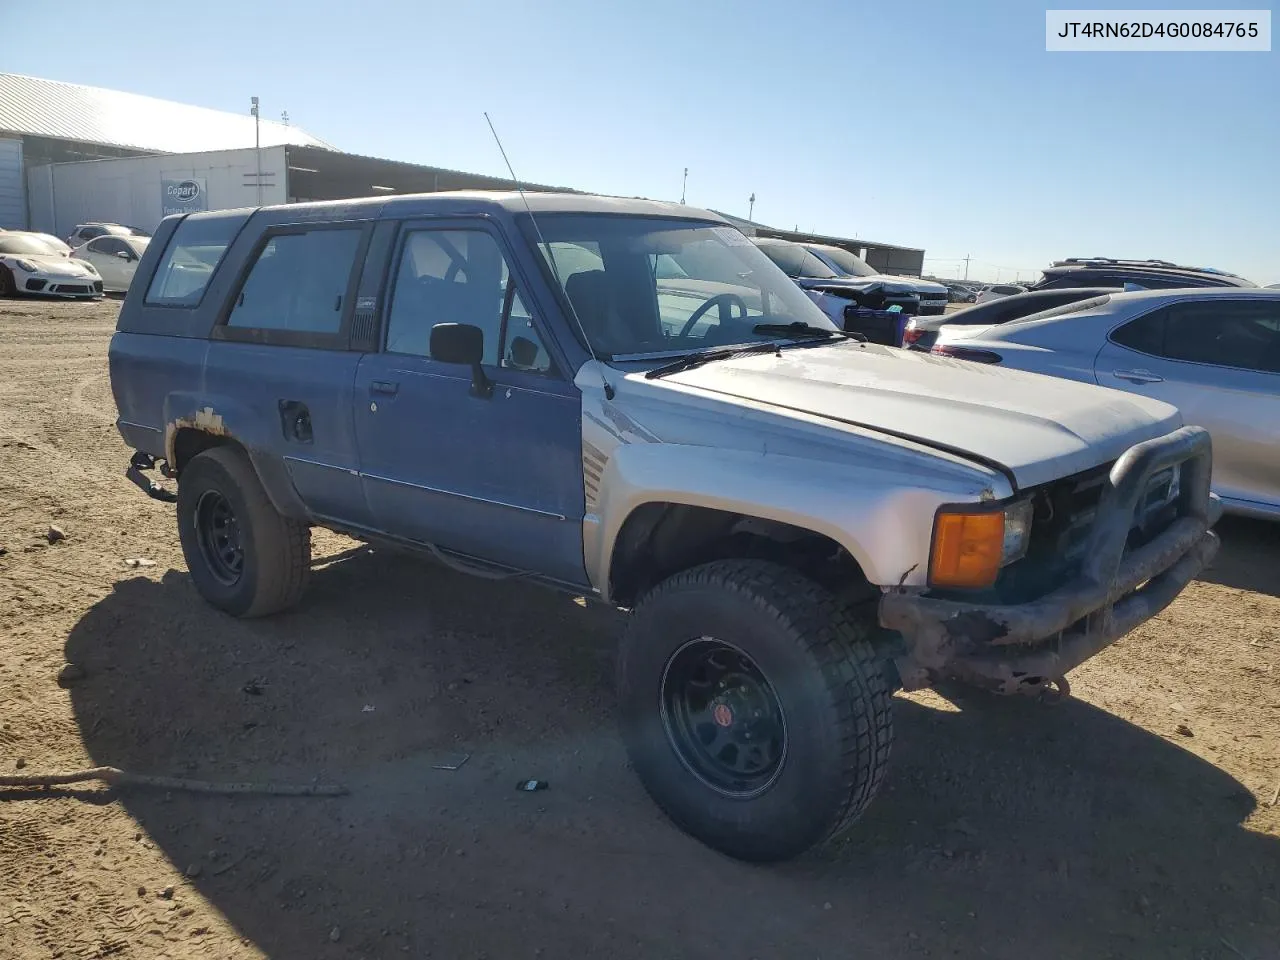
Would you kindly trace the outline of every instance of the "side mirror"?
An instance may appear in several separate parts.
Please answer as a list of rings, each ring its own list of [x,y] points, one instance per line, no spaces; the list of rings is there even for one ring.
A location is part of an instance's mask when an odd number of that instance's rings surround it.
[[[430,338],[430,355],[432,359],[445,363],[470,366],[472,371],[472,395],[486,399],[492,395],[492,384],[483,370],[482,363],[484,344],[484,332],[476,325],[455,323],[441,323],[432,326]]]

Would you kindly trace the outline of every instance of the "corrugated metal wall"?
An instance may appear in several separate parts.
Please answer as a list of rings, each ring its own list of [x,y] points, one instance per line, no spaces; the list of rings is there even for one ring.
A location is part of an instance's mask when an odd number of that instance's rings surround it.
[[[92,221],[109,221],[154,230],[162,218],[162,184],[165,179],[201,178],[206,181],[208,210],[255,206],[258,202],[255,150],[249,149],[192,154],[164,155],[36,166],[28,172],[28,187],[32,196],[32,228],[65,237],[77,224]],[[262,204],[267,205],[287,202],[287,162],[284,147],[268,147],[261,150],[263,178]]]
[[[27,225],[27,214],[22,141],[15,139],[0,139],[0,228],[11,229],[25,229]]]

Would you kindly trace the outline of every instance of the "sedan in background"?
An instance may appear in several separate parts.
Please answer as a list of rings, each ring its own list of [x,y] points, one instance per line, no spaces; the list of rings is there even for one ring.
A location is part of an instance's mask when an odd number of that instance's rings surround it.
[[[107,292],[127,292],[139,262],[149,242],[147,238],[106,235],[92,239],[74,250],[72,255],[75,259],[92,264],[103,279],[103,289]]]
[[[975,302],[979,304],[987,303],[1000,298],[1027,292],[1027,288],[1021,285],[1007,284],[996,284],[985,287],[977,294]]]
[[[993,326],[1013,321],[1052,308],[1117,291],[1103,287],[1083,287],[1028,292],[1000,298],[953,312],[944,316],[927,317],[912,317],[903,334],[903,346],[920,351],[928,351],[933,346],[942,327],[950,324],[976,326]]]
[[[101,296],[103,288],[102,278],[91,264],[69,258],[38,236],[27,232],[9,231],[0,234],[0,297],[22,295],[91,298]]]
[[[1207,427],[1213,439],[1213,486],[1229,512],[1280,519],[1280,291],[1229,287],[1104,294],[997,326],[944,325],[931,352],[939,356],[1008,367],[1092,383],[1168,402],[1180,409],[1187,424]]]

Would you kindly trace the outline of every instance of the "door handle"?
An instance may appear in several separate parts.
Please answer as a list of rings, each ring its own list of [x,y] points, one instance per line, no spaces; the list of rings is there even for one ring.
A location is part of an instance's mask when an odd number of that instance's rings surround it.
[[[1163,382],[1163,377],[1151,373],[1145,370],[1115,370],[1114,375],[1118,378],[1136,384],[1146,384]]]
[[[379,380],[373,380],[370,385],[370,392],[387,395],[395,395],[398,391],[399,386],[398,382]]]

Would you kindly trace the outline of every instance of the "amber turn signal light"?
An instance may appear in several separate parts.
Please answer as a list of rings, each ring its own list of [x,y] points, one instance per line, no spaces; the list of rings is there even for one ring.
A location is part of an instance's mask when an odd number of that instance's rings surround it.
[[[942,512],[936,516],[930,569],[930,584],[936,587],[985,588],[994,583],[1001,567],[1004,549],[1004,511],[992,510],[979,513]]]

